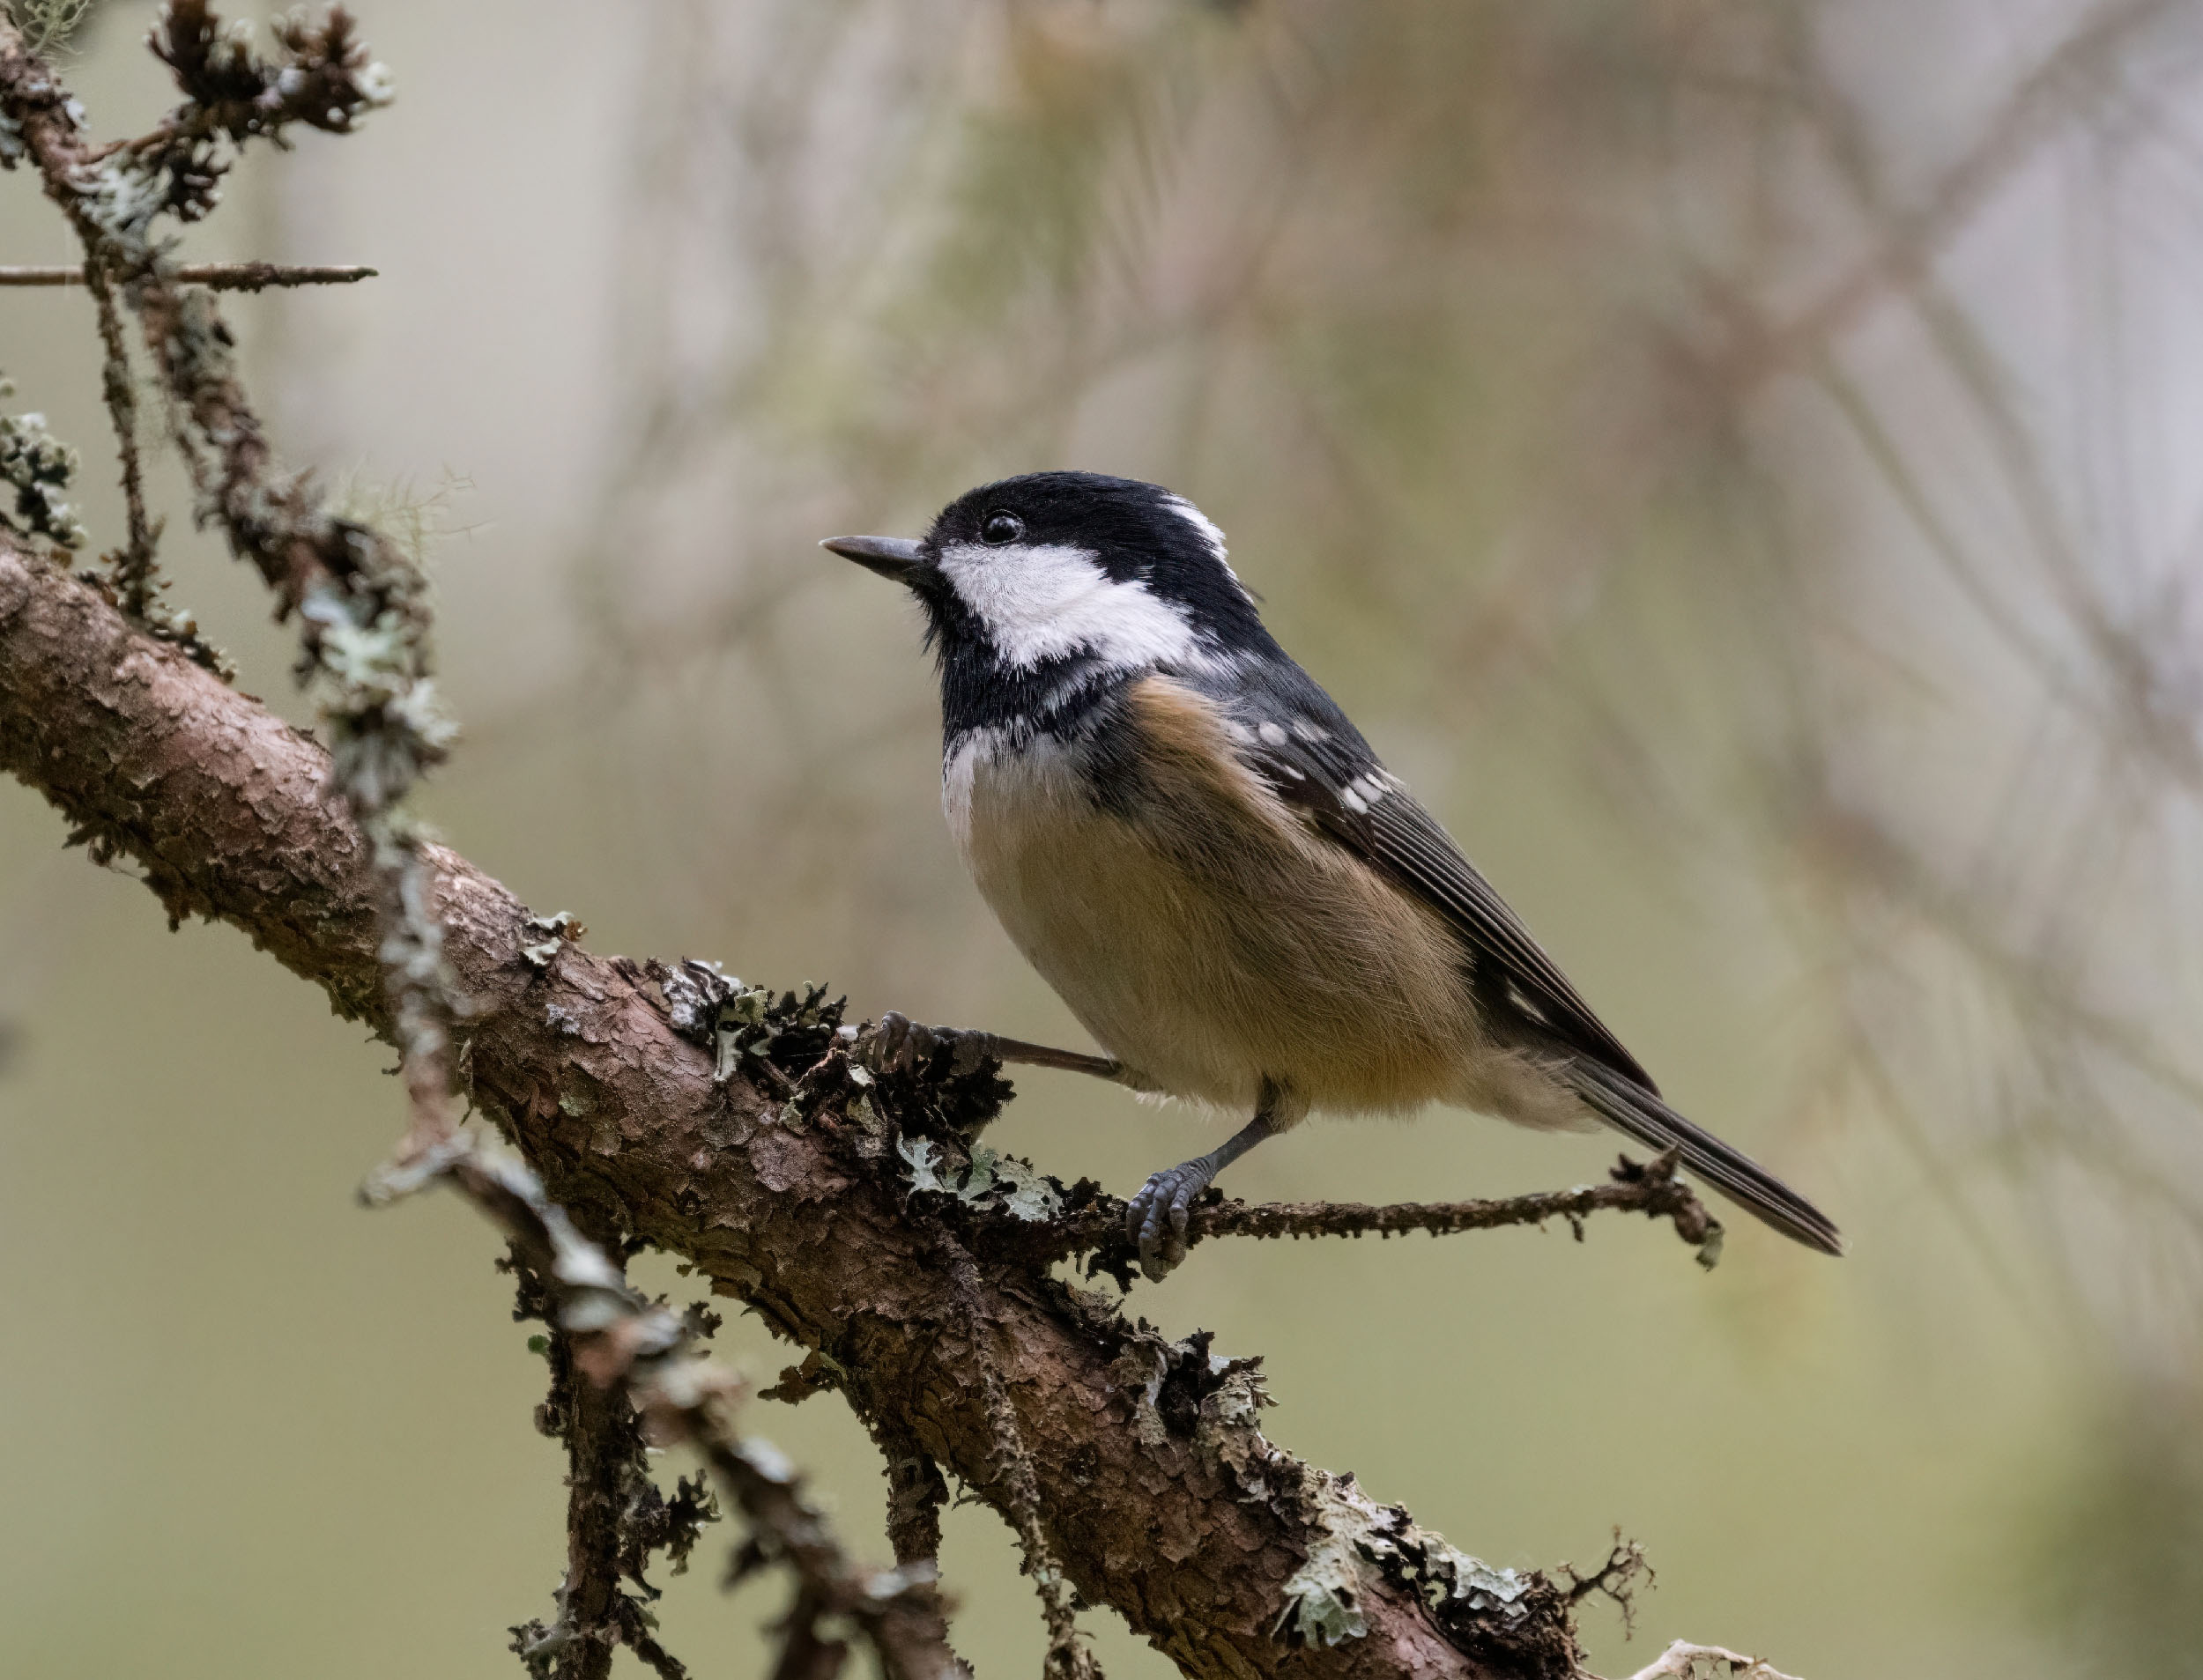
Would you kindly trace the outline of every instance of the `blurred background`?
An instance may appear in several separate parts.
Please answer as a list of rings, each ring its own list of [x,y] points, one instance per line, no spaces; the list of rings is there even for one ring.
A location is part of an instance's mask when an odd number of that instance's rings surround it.
[[[937,707],[911,606],[812,544],[842,531],[909,532],[978,480],[1060,465],[1160,479],[1215,518],[1275,629],[1442,816],[1680,1104],[1809,1191],[1851,1233],[1853,1254],[1829,1263],[1739,1218],[1717,1272],[1641,1222],[1426,1241],[1218,1246],[1135,1306],[1268,1364],[1271,1434],[1499,1564],[1596,1563],[1619,1527],[1658,1569],[1636,1632],[1587,1607],[1593,1667],[1627,1674],[1679,1635],[1750,1649],[1807,1678],[2203,1675],[2203,3],[2138,0],[371,0],[362,25],[400,93],[357,137],[248,158],[186,255],[376,264],[364,285],[228,304],[285,453],[437,533],[444,681],[468,735],[427,802],[446,837],[540,910],[575,912],[599,951],[711,957],[760,982],[831,979],[866,1017],[883,1010],[1082,1044],[965,882],[938,814]],[[512,1675],[505,1628],[550,1610],[562,1558],[559,1451],[529,1428],[541,1384],[483,1226],[455,1201],[363,1213],[351,1192],[400,1129],[388,1055],[226,928],[167,929],[145,891],[63,849],[56,813],[0,785],[0,1624],[23,1674]],[[1448,1111],[1406,1126],[1314,1126],[1234,1170],[1243,1196],[1452,1197],[1563,1186],[1601,1174],[1611,1140],[1528,1136]],[[77,446],[95,547],[121,540],[86,298],[0,293],[0,366]],[[1120,1190],[1213,1139],[1197,1120],[1035,1071],[996,1141]],[[273,705],[308,721],[259,588],[201,534],[163,464],[174,590]],[[1035,1673],[1042,1628],[998,1520],[954,1511],[944,1564],[981,1674]],[[806,1464],[859,1548],[884,1555],[877,1459],[832,1397],[748,1419]],[[137,3],[108,0],[67,67],[100,135],[140,132],[168,101]],[[756,1671],[777,1587],[718,1593],[714,1563],[666,1585],[665,1636],[700,1676]],[[60,222],[22,171],[0,179],[0,262],[69,261]],[[1168,1666],[1102,1610],[1084,1617],[1116,1680],[1161,1680]],[[792,1356],[739,1318],[720,1347],[766,1381]]]

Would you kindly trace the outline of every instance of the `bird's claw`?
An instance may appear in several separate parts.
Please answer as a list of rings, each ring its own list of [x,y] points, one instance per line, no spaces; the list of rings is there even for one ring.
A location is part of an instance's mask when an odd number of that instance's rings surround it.
[[[1188,1225],[1192,1204],[1211,1185],[1218,1170],[1206,1160],[1198,1158],[1151,1175],[1127,1204],[1126,1237],[1138,1246],[1143,1274],[1151,1281],[1158,1281],[1186,1259]]]
[[[890,1010],[882,1013],[864,1047],[865,1060],[878,1072],[907,1073],[928,1063],[945,1047],[952,1052],[948,1073],[960,1077],[975,1072],[990,1060],[999,1060],[994,1035],[979,1030],[931,1026],[913,1021],[899,1011]]]

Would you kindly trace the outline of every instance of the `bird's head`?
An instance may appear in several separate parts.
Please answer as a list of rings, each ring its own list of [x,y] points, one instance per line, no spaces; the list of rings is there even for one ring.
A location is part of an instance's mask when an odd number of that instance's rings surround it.
[[[923,603],[946,669],[993,672],[1012,681],[1064,668],[1131,671],[1215,658],[1266,639],[1251,598],[1228,563],[1223,534],[1188,500],[1153,485],[1084,472],[1054,471],[1010,478],[973,489],[944,508],[923,539],[863,537],[827,539],[821,546],[909,587]]]

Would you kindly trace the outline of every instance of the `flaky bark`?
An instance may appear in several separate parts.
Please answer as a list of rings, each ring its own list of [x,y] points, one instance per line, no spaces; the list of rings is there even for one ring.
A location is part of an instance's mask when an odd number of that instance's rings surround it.
[[[1263,1439],[1251,1421],[1259,1396],[1246,1370],[1133,1328],[1104,1301],[977,1247],[975,1312],[951,1288],[941,1230],[893,1173],[860,1159],[842,1098],[822,1099],[797,1126],[744,1070],[716,1083],[710,1057],[675,1032],[642,969],[564,943],[539,969],[522,951],[542,940],[518,899],[448,848],[427,847],[449,961],[471,1006],[459,1059],[471,1094],[570,1209],[685,1256],[785,1336],[827,1357],[860,1418],[930,1456],[1014,1521],[972,1343],[979,1321],[1031,1459],[1046,1539],[1086,1600],[1111,1606],[1192,1676],[1560,1676],[1576,1668],[1562,1594],[1539,1578],[1485,1585],[1441,1540]],[[329,763],[321,747],[170,648],[131,628],[96,591],[0,539],[0,766],[47,795],[98,853],[133,857],[171,915],[226,920],[329,995],[337,1012],[391,1032],[375,954],[375,895],[366,842],[321,793]]]

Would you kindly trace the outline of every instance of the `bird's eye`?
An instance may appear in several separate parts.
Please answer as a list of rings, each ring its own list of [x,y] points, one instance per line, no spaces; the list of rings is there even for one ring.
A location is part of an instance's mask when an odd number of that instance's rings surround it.
[[[1003,545],[1015,541],[1025,534],[1025,524],[1017,516],[1005,511],[998,510],[989,514],[983,522],[981,530],[982,541],[990,545]]]

